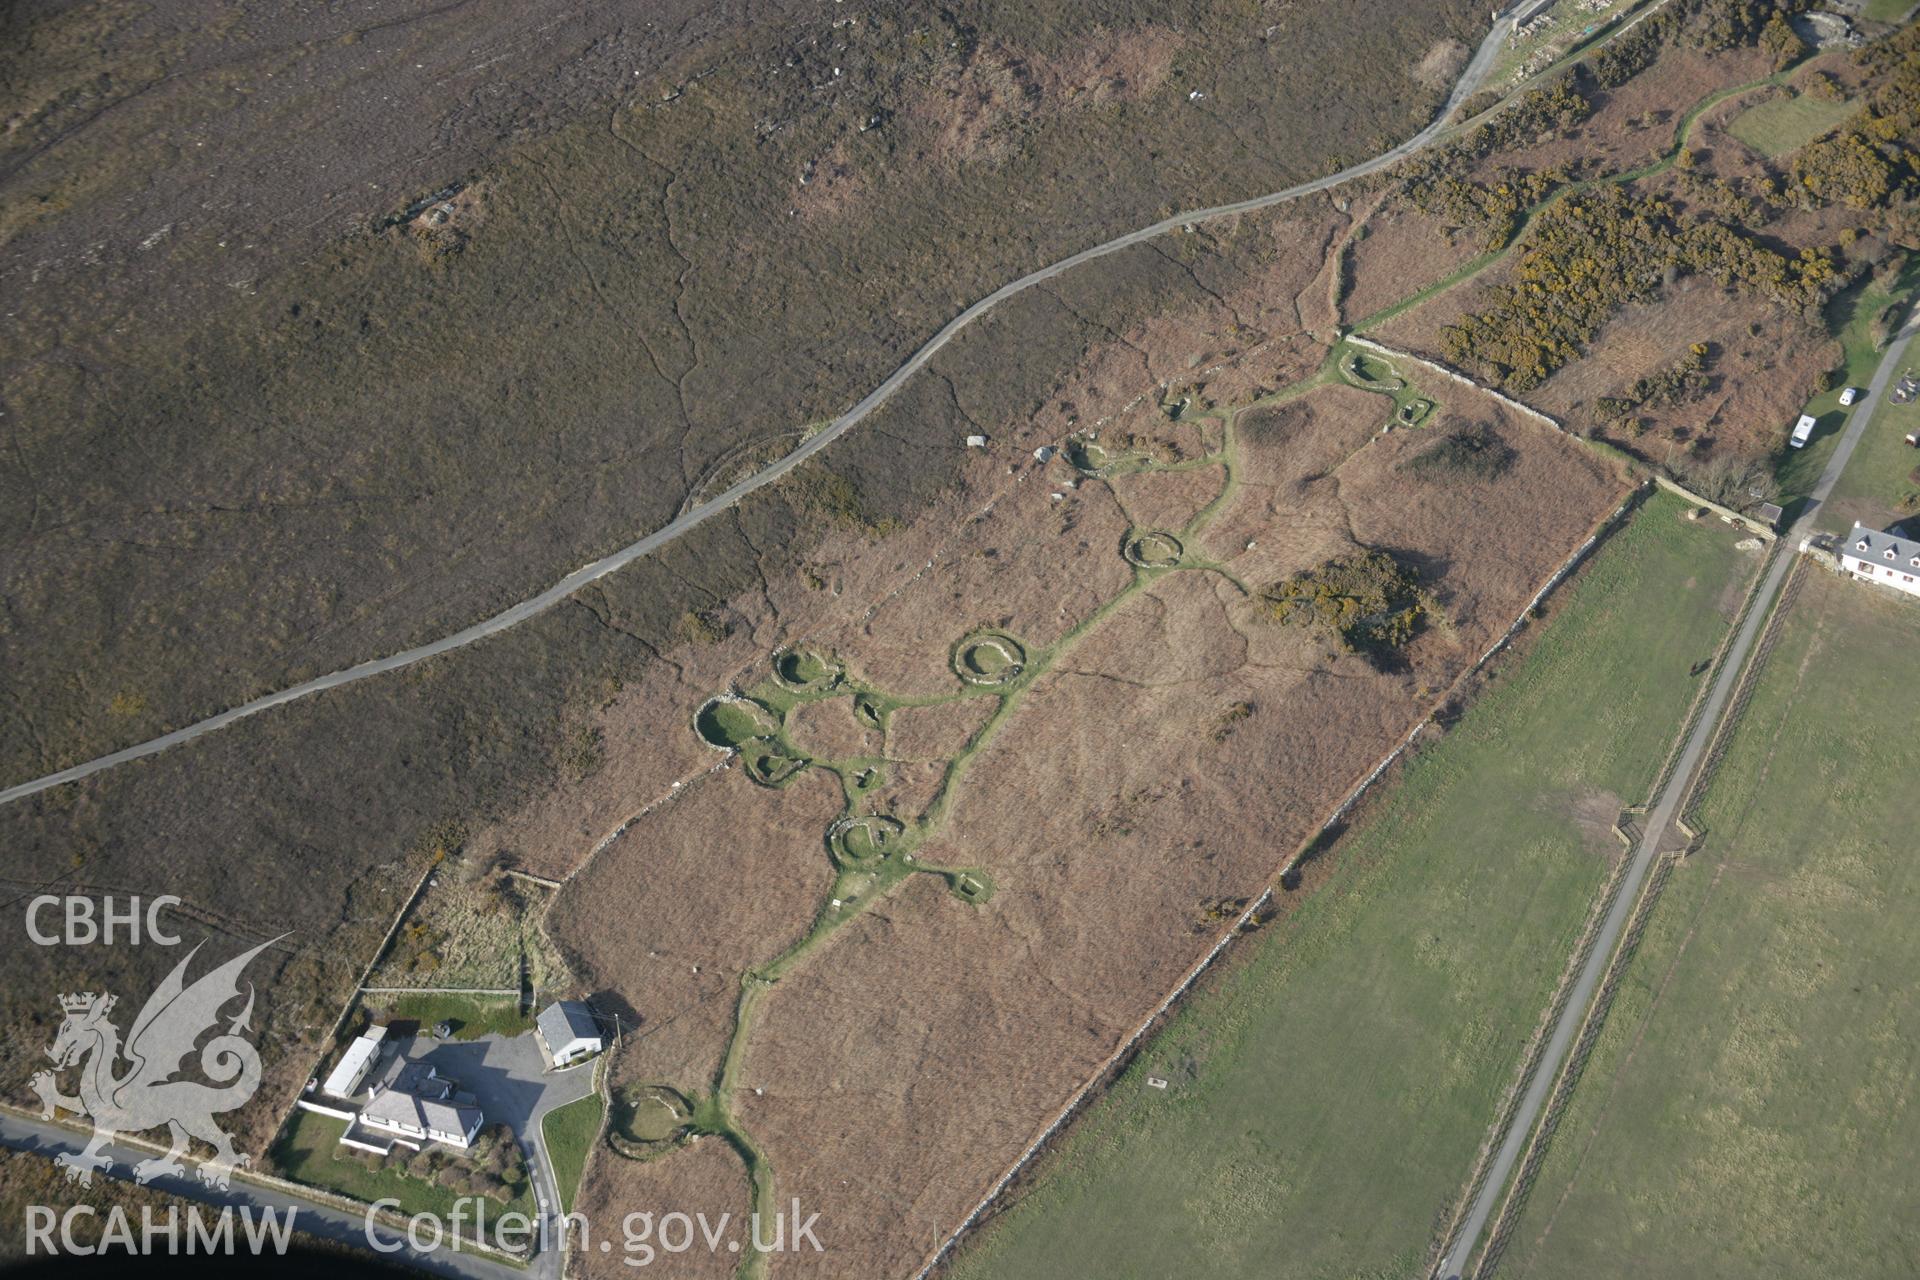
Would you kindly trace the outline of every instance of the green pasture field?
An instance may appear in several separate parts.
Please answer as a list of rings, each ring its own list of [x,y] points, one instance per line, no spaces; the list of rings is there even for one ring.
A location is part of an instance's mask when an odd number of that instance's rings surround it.
[[[1699,812],[1707,841],[1673,872],[1508,1247],[1502,1273],[1514,1277],[1895,1277],[1920,1273],[1920,1223],[1912,1213],[1913,1155],[1920,1142],[1920,992],[1910,978],[1920,967],[1920,868],[1913,835],[1919,829],[1920,687],[1903,669],[1920,636],[1920,603],[1806,566],[1808,574]]]
[[[1329,880],[1252,942],[1213,988],[1196,995],[1065,1139],[1030,1191],[957,1259],[957,1280],[1005,1280],[1062,1275],[1311,1277],[1415,1274],[1440,1220],[1453,1205],[1620,844],[1607,827],[1621,806],[1645,799],[1695,692],[1694,666],[1712,657],[1755,564],[1723,525],[1685,522],[1678,500],[1658,494],[1594,557],[1555,616],[1444,737],[1413,757],[1399,778],[1331,851]]]

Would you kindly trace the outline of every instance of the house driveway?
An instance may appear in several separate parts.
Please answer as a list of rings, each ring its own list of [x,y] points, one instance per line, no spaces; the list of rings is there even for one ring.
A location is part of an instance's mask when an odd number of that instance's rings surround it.
[[[476,1099],[487,1124],[508,1123],[529,1158],[536,1193],[541,1246],[529,1271],[542,1280],[558,1276],[560,1263],[560,1196],[540,1124],[549,1111],[592,1094],[598,1058],[558,1071],[550,1071],[533,1031],[510,1037],[493,1034],[470,1040],[435,1041],[418,1035],[403,1051],[409,1059],[428,1063]]]
[[[495,1034],[471,1040],[437,1041],[418,1036],[405,1050],[408,1059],[426,1062],[475,1098],[488,1124],[506,1122],[523,1142],[538,1139],[538,1119],[553,1108],[583,1098],[592,1091],[593,1072],[590,1066],[550,1073],[534,1034],[530,1032],[509,1038]]]

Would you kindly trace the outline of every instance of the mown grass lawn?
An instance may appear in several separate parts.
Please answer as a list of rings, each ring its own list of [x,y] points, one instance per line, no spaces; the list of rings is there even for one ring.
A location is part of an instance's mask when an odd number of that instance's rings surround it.
[[[1914,515],[1920,508],[1920,450],[1906,443],[1905,435],[1920,430],[1920,400],[1896,406],[1888,396],[1877,405],[1860,407],[1872,416],[1862,440],[1836,486],[1821,525],[1837,533],[1846,533],[1855,517],[1877,528]],[[1920,358],[1910,357],[1910,362],[1920,368]]]
[[[532,1020],[521,1012],[518,997],[510,996],[495,997],[457,993],[425,993],[399,996],[377,995],[368,997],[368,1004],[378,1008],[391,1018],[417,1021],[423,1032],[431,1032],[442,1021],[451,1024],[452,1040],[469,1040],[492,1034],[514,1037],[533,1028]]]
[[[1694,692],[1693,666],[1712,656],[1755,559],[1736,550],[1726,526],[1684,522],[1679,501],[1661,494],[1602,550],[1523,657],[1514,658],[1450,734],[1418,755],[1368,816],[1330,852],[1330,880],[1253,942],[1216,988],[1197,995],[1068,1137],[1027,1197],[972,1243],[955,1266],[961,1280],[1064,1276],[1340,1277],[1415,1274],[1439,1220],[1457,1196],[1611,861],[1621,849],[1606,827],[1622,804],[1644,800]],[[1172,1082],[1164,1092],[1146,1086],[1149,1074]]]
[[[472,1195],[404,1172],[409,1152],[400,1147],[391,1155],[365,1164],[337,1143],[348,1122],[296,1108],[271,1152],[271,1163],[281,1176],[371,1204],[383,1199],[396,1199],[405,1214],[428,1213],[449,1221],[456,1200]],[[488,1209],[490,1216],[513,1210],[532,1217],[535,1207],[528,1182],[520,1182],[520,1192],[507,1201],[493,1200]]]
[[[1805,584],[1701,810],[1708,841],[1673,874],[1508,1249],[1502,1273],[1516,1277],[1909,1277],[1920,1273],[1920,1219],[1914,1215],[1914,1152],[1920,1149],[1920,929],[1920,844],[1920,686],[1908,668],[1920,635],[1920,605],[1817,571]]]
[[[1858,108],[1858,104],[1842,99],[1821,98],[1804,93],[1792,97],[1782,93],[1740,113],[1729,125],[1728,131],[1741,141],[1770,158],[1788,154],[1835,128]]]
[[[1844,533],[1855,517],[1877,526],[1920,510],[1920,484],[1913,477],[1920,464],[1920,451],[1905,443],[1906,434],[1920,429],[1920,401],[1898,406],[1892,402],[1893,383],[1877,401],[1862,402],[1852,411],[1872,415],[1861,441],[1823,511],[1823,526]],[[1907,264],[1889,293],[1866,285],[1852,306],[1854,318],[1840,334],[1847,353],[1849,381],[1863,387],[1883,353],[1873,350],[1865,324],[1899,298],[1910,299],[1920,284],[1920,260]],[[1895,378],[1920,363],[1910,347],[1905,363],[1894,371]]]
[[[588,1156],[598,1137],[605,1108],[603,1099],[596,1093],[551,1111],[542,1120],[543,1138],[556,1180],[564,1211],[571,1211],[583,1175]]]

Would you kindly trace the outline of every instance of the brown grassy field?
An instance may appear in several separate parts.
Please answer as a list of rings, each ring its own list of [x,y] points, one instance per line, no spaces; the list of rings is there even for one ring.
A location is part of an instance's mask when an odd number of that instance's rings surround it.
[[[1840,348],[1823,327],[1797,316],[1777,316],[1704,280],[1681,281],[1659,304],[1626,306],[1602,329],[1581,360],[1562,369],[1528,396],[1530,403],[1574,426],[1590,429],[1598,425],[1593,404],[1673,365],[1695,342],[1712,347],[1711,386],[1704,395],[1675,406],[1640,411],[1650,436],[1704,450],[1714,448],[1750,455],[1770,451],[1806,400],[1817,378],[1839,362]]]
[[[1506,622],[1618,491],[1563,441],[1509,425],[1523,462],[1487,492],[1438,492],[1407,503],[1394,467],[1424,442],[1417,432],[1352,456],[1334,478],[1302,484],[1273,467],[1272,483],[1300,485],[1285,520],[1251,521],[1264,545],[1229,564],[1240,572],[1321,558],[1349,525],[1358,538],[1421,551],[1438,570],[1449,626],[1417,648],[1404,675],[1380,675],[1359,658],[1331,656],[1300,635],[1254,622],[1238,589],[1216,575],[1175,574],[1133,599],[1039,683],[1000,735],[976,758],[931,861],[984,866],[999,888],[986,908],[972,909],[930,884],[908,887],[772,990],[741,1070],[740,1112],[780,1180],[842,1227],[836,1243],[869,1275],[905,1271],[958,1217],[1218,933],[1210,904],[1255,894],[1337,797],[1403,732],[1427,689],[1442,687]],[[1292,457],[1343,427],[1362,440],[1378,422],[1377,398],[1331,392],[1300,439],[1273,442],[1271,454]],[[1250,483],[1234,501],[1265,513],[1273,500]],[[1538,544],[1516,549],[1506,532],[1521,525],[1537,532]],[[1241,703],[1257,708],[1221,736],[1221,718]],[[774,1272],[828,1272],[791,1259]]]
[[[830,868],[820,852],[820,833],[839,810],[839,797],[826,777],[805,777],[781,792],[754,786],[732,769],[694,784],[604,849],[566,883],[547,919],[555,936],[598,999],[627,1021],[622,1069],[643,1078],[696,1086],[716,1073],[727,1042],[741,973],[783,951],[805,931],[831,882]]]
[[[571,1264],[578,1274],[598,1280],[642,1274],[667,1276],[677,1280],[715,1280],[734,1275],[740,1258],[724,1247],[710,1252],[697,1234],[695,1247],[679,1252],[665,1252],[651,1229],[667,1214],[704,1215],[709,1224],[717,1224],[723,1215],[732,1215],[728,1236],[746,1248],[748,1227],[741,1221],[751,1208],[746,1172],[738,1155],[719,1138],[697,1140],[666,1160],[640,1161],[622,1157],[603,1145],[595,1149],[576,1209],[594,1225],[585,1249],[575,1248]],[[650,1224],[629,1217],[636,1214],[652,1215]],[[598,1241],[609,1241],[612,1250],[601,1252]]]
[[[1342,303],[1342,322],[1352,324],[1404,299],[1470,261],[1478,248],[1463,238],[1449,237],[1439,221],[1399,201],[1386,200],[1364,222],[1366,234],[1348,249],[1347,281]]]
[[[980,728],[992,710],[984,700],[934,706],[901,708],[891,716],[885,753],[889,759],[900,761],[942,761],[958,753]]]
[[[776,1259],[774,1271],[881,1274],[909,1269],[952,1225],[1223,928],[1219,903],[1255,895],[1340,796],[1491,641],[1621,492],[1620,482],[1570,440],[1451,387],[1431,427],[1379,435],[1392,401],[1349,386],[1328,385],[1236,417],[1231,464],[1101,478],[1031,451],[1068,423],[1062,408],[1023,428],[1000,423],[991,448],[968,459],[962,491],[878,543],[850,531],[821,545],[820,566],[726,602],[745,634],[767,648],[803,639],[869,683],[912,698],[938,697],[954,686],[948,646],[977,625],[1008,631],[1053,663],[982,744],[978,703],[896,709],[884,743],[892,763],[876,809],[910,818],[946,807],[919,856],[928,865],[978,867],[996,887],[983,906],[918,875],[811,946],[760,1000],[728,1083],[734,1116],[761,1151],[781,1197],[797,1196],[835,1231],[824,1259]],[[821,834],[839,800],[819,777],[774,792],[727,768],[656,804],[572,875],[548,923],[585,984],[640,1023],[618,1063],[618,1083],[660,1082],[700,1095],[714,1088],[743,974],[803,932],[822,902],[829,868]],[[1359,545],[1389,547],[1419,568],[1439,618],[1391,671],[1265,620],[1248,592]],[[1101,421],[1099,441],[1188,464],[1226,443],[1220,421],[1166,414],[1167,384],[1144,381],[1166,365],[1137,357],[1132,382],[1096,372],[1159,340],[1131,333],[1066,377],[1077,422]],[[604,717],[684,727],[713,687],[748,687],[765,674],[764,656],[701,688],[676,675],[618,695]],[[1498,478],[1412,479],[1407,462],[1468,421],[1486,422],[1514,455]],[[1189,551],[1218,566],[1136,582],[1118,551],[1129,527],[1183,527],[1216,498],[1221,505]],[[831,700],[795,709],[794,738],[835,750],[871,742]],[[634,757],[682,771],[700,760],[651,742]],[[697,667],[740,652],[732,637],[695,658]],[[965,758],[961,780],[943,794],[943,758]],[[498,847],[526,847],[508,821]]]
[[[1651,161],[1671,147],[1674,127],[1693,104],[1716,90],[1763,78],[1773,69],[1767,57],[1755,49],[1737,49],[1710,55],[1677,48],[1615,90],[1588,89],[1596,108],[1585,122],[1557,138],[1486,157],[1478,171],[1483,177],[1508,164],[1529,169],[1580,167],[1583,173],[1612,173],[1631,170]]]

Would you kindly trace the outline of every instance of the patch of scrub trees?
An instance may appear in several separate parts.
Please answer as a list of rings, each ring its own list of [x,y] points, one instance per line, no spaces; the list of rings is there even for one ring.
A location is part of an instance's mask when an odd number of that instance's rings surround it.
[[[1661,9],[1594,62],[1598,73],[1610,54],[1617,59],[1652,61],[1651,52],[1673,44],[1709,53],[1755,45],[1769,53],[1777,70],[1807,54],[1808,48],[1787,19],[1814,7],[1814,0],[1686,0]]]
[[[1645,424],[1636,414],[1636,410],[1670,408],[1696,399],[1709,389],[1712,379],[1707,371],[1711,353],[1709,343],[1694,343],[1683,358],[1668,367],[1640,379],[1621,396],[1603,396],[1596,401],[1596,413],[1601,422],[1633,436],[1641,435]]]
[[[1591,115],[1594,105],[1564,77],[1548,86],[1528,91],[1516,103],[1461,139],[1428,151],[1407,162],[1399,172],[1410,202],[1420,211],[1441,220],[1450,235],[1469,234],[1489,251],[1503,247],[1517,231],[1522,213],[1563,184],[1568,176],[1559,168],[1537,171],[1503,168],[1482,183],[1464,176],[1477,160],[1500,151],[1527,146],[1577,126]]]
[[[1808,51],[1785,17],[1809,6],[1804,0],[1685,0],[1663,8],[1550,83],[1530,90],[1467,136],[1414,158],[1400,170],[1410,199],[1418,210],[1443,220],[1450,234],[1470,235],[1489,252],[1504,247],[1516,233],[1523,215],[1574,176],[1558,168],[1533,171],[1505,167],[1481,182],[1464,177],[1476,161],[1499,152],[1524,148],[1575,130],[1594,114],[1596,95],[1618,87],[1654,63],[1662,51],[1673,46],[1710,52],[1756,44],[1772,53],[1776,68],[1788,65]],[[1469,105],[1469,115],[1495,99],[1487,97]]]
[[[1529,171],[1507,168],[1478,183],[1463,176],[1477,160],[1499,152],[1526,147],[1580,127],[1596,110],[1595,97],[1628,82],[1672,47],[1711,52],[1756,45],[1769,53],[1777,69],[1791,64],[1809,51],[1786,19],[1812,6],[1808,0],[1683,0],[1662,8],[1551,83],[1529,91],[1468,136],[1415,158],[1401,170],[1411,200],[1421,211],[1443,219],[1450,233],[1470,235],[1490,252],[1506,245],[1517,230],[1523,214],[1577,175],[1556,169]],[[1868,46],[1858,55],[1864,68],[1886,79],[1865,108],[1836,135],[1803,148],[1795,160],[1791,184],[1764,179],[1765,204],[1739,198],[1726,183],[1695,182],[1690,203],[1714,202],[1713,213],[1736,224],[1764,219],[1773,207],[1790,207],[1796,190],[1811,202],[1845,202],[1857,208],[1876,207],[1913,192],[1915,168],[1912,146],[1920,111],[1920,67],[1914,59],[1920,36],[1911,28],[1893,39]],[[1815,80],[1815,92],[1836,93],[1835,81]],[[1470,112],[1492,99],[1469,105]]]
[[[1263,605],[1271,618],[1284,625],[1306,627],[1329,637],[1342,651],[1358,654],[1383,667],[1423,629],[1432,605],[1415,572],[1386,551],[1368,547],[1301,572],[1263,592]]]
[[[1502,168],[1489,182],[1479,183],[1448,172],[1426,182],[1416,182],[1410,189],[1411,202],[1417,210],[1441,220],[1450,236],[1470,233],[1487,252],[1503,248],[1518,230],[1522,214],[1568,180],[1564,171],[1557,168],[1536,171]]]
[[[1910,220],[1914,203],[1920,195],[1920,27],[1909,27],[1885,41],[1863,48],[1857,56],[1859,63],[1877,82],[1860,109],[1835,132],[1800,149],[1792,165],[1792,183],[1808,202],[1818,205],[1838,203],[1857,209],[1880,208],[1896,202],[1905,206]]]
[[[1586,120],[1595,108],[1590,99],[1578,90],[1573,81],[1581,73],[1577,70],[1527,92],[1464,139],[1449,144],[1433,153],[1439,162],[1446,165],[1471,160],[1503,150],[1527,146],[1573,128]],[[1467,109],[1469,116],[1498,99],[1497,91],[1486,91],[1477,102],[1469,102]]]
[[[1680,216],[1673,204],[1659,195],[1632,195],[1610,184],[1571,197],[1538,216],[1528,247],[1507,283],[1490,289],[1486,306],[1442,330],[1442,343],[1447,359],[1515,393],[1530,390],[1577,356],[1612,312],[1625,304],[1655,300],[1667,282],[1689,272],[1703,273],[1731,288],[1762,295],[1781,305],[1817,308],[1842,281],[1831,251],[1811,248],[1790,257],[1722,223]]]

